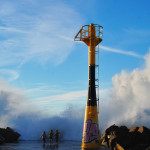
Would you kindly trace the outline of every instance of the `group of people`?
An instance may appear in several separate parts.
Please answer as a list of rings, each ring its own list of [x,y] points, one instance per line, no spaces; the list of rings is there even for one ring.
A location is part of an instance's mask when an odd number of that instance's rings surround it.
[[[58,130],[56,130],[55,134],[53,133],[53,129],[52,131],[51,129],[48,135],[50,143],[52,143],[54,139],[54,137],[55,135],[55,140],[57,144],[59,139],[60,134]],[[41,136],[42,140],[43,138],[43,143],[47,142],[46,141],[46,136],[47,138],[46,133],[45,131],[44,131]]]

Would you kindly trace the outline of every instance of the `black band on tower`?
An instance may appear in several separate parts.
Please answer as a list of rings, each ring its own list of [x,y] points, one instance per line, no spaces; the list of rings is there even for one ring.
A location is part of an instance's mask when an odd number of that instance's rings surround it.
[[[89,76],[88,91],[87,106],[97,106],[96,96],[95,81],[95,65],[90,65],[89,68]]]

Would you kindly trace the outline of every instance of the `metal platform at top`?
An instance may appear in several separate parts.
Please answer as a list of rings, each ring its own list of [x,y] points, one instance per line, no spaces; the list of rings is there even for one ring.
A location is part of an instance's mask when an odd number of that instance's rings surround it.
[[[97,24],[89,24],[91,25],[86,25],[82,26],[78,33],[77,34],[74,39],[74,41],[82,41],[87,38],[89,38],[89,26],[94,26],[95,28],[95,38],[98,38],[102,40],[103,38],[103,27]]]

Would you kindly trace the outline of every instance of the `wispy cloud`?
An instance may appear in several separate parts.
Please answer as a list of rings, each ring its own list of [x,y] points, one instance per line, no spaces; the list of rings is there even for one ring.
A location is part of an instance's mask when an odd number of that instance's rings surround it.
[[[24,30],[20,30],[16,28],[8,27],[0,26],[0,31],[3,32],[9,32],[10,33],[11,32],[18,33],[16,32],[21,33],[26,33],[26,34],[30,33]]]
[[[62,103],[60,104],[65,103],[63,104],[71,103],[77,103],[78,100],[79,102],[82,98],[86,99],[85,98],[87,94],[87,91],[85,90],[81,91],[74,91],[63,94],[50,96],[46,97],[41,97],[34,99],[36,102],[46,104],[54,104],[59,102],[59,104]]]
[[[72,37],[67,37],[63,35],[59,35],[57,36],[63,39],[68,41],[72,41],[73,42],[74,41]]]
[[[53,95],[64,93],[64,88],[59,85],[50,85],[43,83],[39,83],[41,84],[33,84],[32,86],[36,88],[23,89],[24,93],[30,97],[30,99],[36,99],[43,96],[44,95],[45,97],[50,94]],[[43,102],[43,97],[42,100]],[[36,96],[35,94],[36,92]]]
[[[150,30],[142,29],[124,29],[124,31],[135,36],[137,36],[138,35],[143,37],[144,36],[150,36]]]
[[[5,79],[10,82],[15,80],[19,78],[19,73],[17,71],[8,69],[0,69],[0,76],[4,78]]]
[[[0,60],[0,66],[15,64],[23,64],[27,62],[32,61],[42,64],[49,62],[56,64],[60,64],[66,59],[73,49],[72,46],[75,43],[72,41],[68,42],[68,38],[67,40],[66,37],[74,37],[74,33],[73,31],[80,27],[82,20],[79,13],[69,6],[61,3],[57,3],[48,1],[45,2],[48,4],[29,1],[20,2],[16,1],[10,2],[1,2],[0,9],[1,14],[0,15],[0,21],[1,19],[0,28],[0,53],[1,51]]]
[[[100,44],[100,50],[108,51],[109,52],[121,54],[130,56],[138,58],[144,58],[144,56],[136,53],[133,51],[128,51],[120,49],[112,48],[113,47],[104,46]],[[71,42],[71,38],[67,37],[69,38],[65,37],[62,36],[62,38],[67,39],[65,40],[70,40]],[[81,44],[85,44],[81,41],[76,42],[78,43]]]
[[[138,54],[132,51],[126,51],[121,49],[117,49],[105,46],[100,45],[100,49],[102,49],[102,50],[114,53],[117,53],[125,55],[132,56],[138,58],[144,58],[144,56]]]
[[[74,91],[66,92],[62,94],[57,94],[45,97],[40,97],[32,99],[32,105],[36,105],[39,108],[43,109],[44,108],[48,113],[49,109],[50,107],[51,109],[49,110],[54,110],[55,113],[56,108],[57,110],[58,115],[60,113],[66,108],[70,105],[74,105],[75,106],[84,108],[86,104],[87,96],[87,90],[82,90],[80,91]],[[110,100],[109,99],[108,97],[110,89],[102,89],[104,90],[99,90],[100,100],[101,102],[106,101]]]

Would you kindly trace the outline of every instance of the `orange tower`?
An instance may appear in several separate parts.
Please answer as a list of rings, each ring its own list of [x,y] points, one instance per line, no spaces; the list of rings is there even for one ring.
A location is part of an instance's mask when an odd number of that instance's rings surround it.
[[[98,94],[99,90],[96,94],[96,89],[98,85],[95,83],[98,82],[98,78],[96,79],[95,70],[98,65],[95,64],[96,60],[96,54],[99,54],[99,49],[97,50],[95,50],[96,48],[102,40],[102,33],[103,27],[96,24],[91,24],[89,25],[82,26],[80,30],[73,40],[78,41],[83,41],[89,48],[89,73],[88,90],[87,103],[85,111],[84,124],[83,133],[82,144],[82,148],[85,149],[97,149],[100,147],[100,143],[99,124],[98,117],[99,109],[98,104],[99,106],[98,100],[99,102]]]

